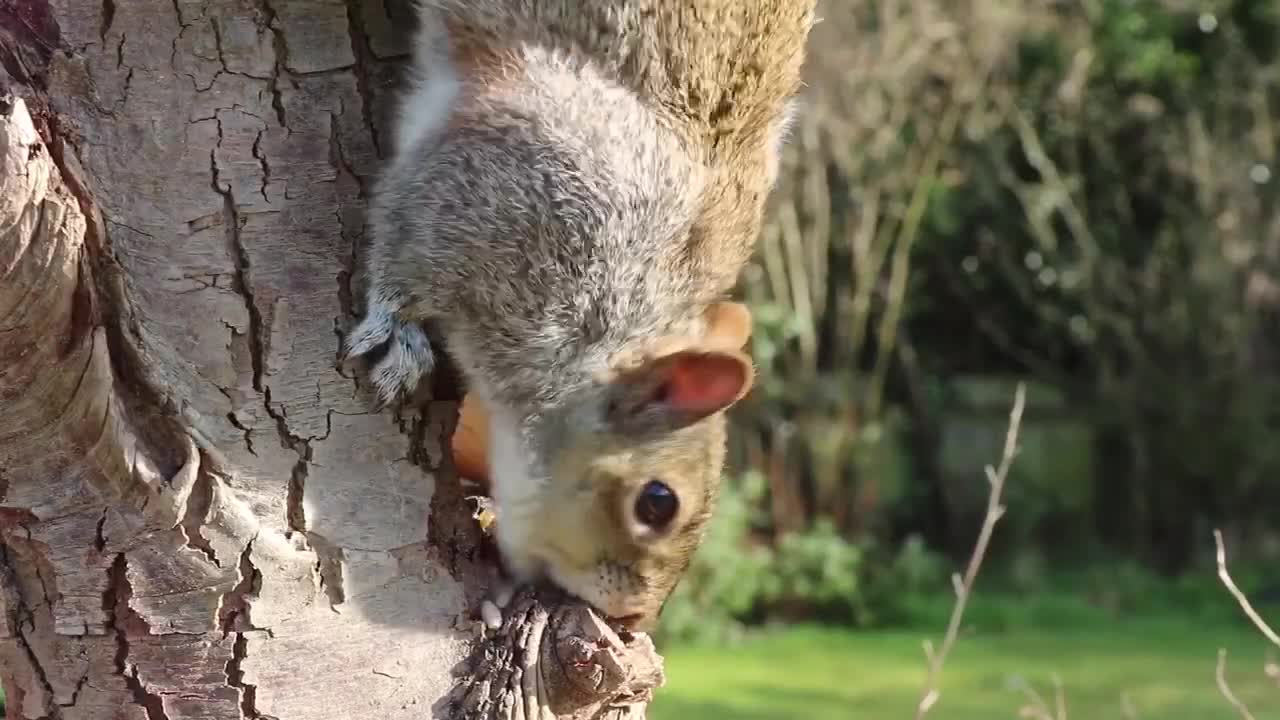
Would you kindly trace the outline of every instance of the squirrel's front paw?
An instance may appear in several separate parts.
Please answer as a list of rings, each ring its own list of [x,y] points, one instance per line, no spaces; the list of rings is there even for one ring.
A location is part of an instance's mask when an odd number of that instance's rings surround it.
[[[368,374],[381,403],[390,403],[399,396],[412,394],[421,378],[430,374],[434,366],[434,355],[429,338],[418,324],[404,322],[386,307],[376,307],[371,309],[349,335],[344,344],[344,359],[365,356],[370,357]]]

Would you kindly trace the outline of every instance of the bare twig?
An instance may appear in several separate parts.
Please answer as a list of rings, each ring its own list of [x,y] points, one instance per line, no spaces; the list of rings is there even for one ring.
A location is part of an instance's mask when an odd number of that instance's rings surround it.
[[[1019,716],[1031,720],[1068,720],[1067,715],[1065,691],[1060,677],[1055,673],[1052,677],[1055,699],[1055,707],[1051,708],[1043,695],[1022,678],[1017,678],[1016,684],[1027,697],[1028,703],[1020,709]]]
[[[1122,710],[1125,720],[1140,720],[1139,714],[1128,693],[1121,694],[1121,704]]]
[[[1227,567],[1225,546],[1221,531],[1216,528],[1213,532],[1216,546],[1216,559],[1219,579],[1234,597],[1244,613],[1263,635],[1276,646],[1280,648],[1280,636],[1264,621],[1232,578]],[[1242,720],[1254,720],[1253,716],[1246,705],[1232,692],[1226,677],[1226,664],[1227,650],[1219,649],[1216,673],[1217,686],[1221,694],[1236,710]]]
[[[990,488],[986,514],[962,581],[958,584],[956,600],[942,644],[935,653],[926,650],[928,669],[924,690],[917,707],[915,718],[921,720],[937,702],[940,696],[938,685],[939,675],[947,657],[958,636],[961,620],[996,523],[1004,515],[1005,507],[1000,501],[1006,477],[1018,450],[1017,443],[1025,402],[1026,384],[1019,383],[1016,389],[1003,451],[999,466],[993,469],[989,464],[985,469]]]
[[[1224,649],[1219,649],[1216,671],[1216,679],[1218,688],[1223,697],[1234,707],[1242,720],[1255,720],[1249,709],[1232,691],[1227,681],[1226,674],[1226,657],[1228,652]]]
[[[1021,707],[1018,714],[1020,718],[1025,718],[1029,720],[1056,720],[1047,702],[1039,692],[1022,678],[1018,678],[1016,684],[1027,698],[1028,704]]]
[[[1024,706],[1019,710],[1018,717],[1027,720],[1056,720],[1049,711],[1047,705],[1033,703]]]
[[[1280,636],[1266,623],[1252,606],[1247,598],[1234,582],[1227,568],[1226,561],[1226,553],[1221,531],[1216,528],[1213,532],[1217,549],[1216,553],[1218,572],[1218,577],[1235,598],[1243,611],[1266,638],[1280,648]]]

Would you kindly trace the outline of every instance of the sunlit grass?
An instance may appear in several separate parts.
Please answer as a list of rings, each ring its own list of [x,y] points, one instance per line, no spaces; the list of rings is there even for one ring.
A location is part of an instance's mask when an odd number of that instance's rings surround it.
[[[1237,717],[1218,693],[1213,677],[1218,647],[1229,649],[1229,678],[1238,696],[1250,705],[1257,720],[1280,720],[1280,690],[1263,675],[1267,643],[1243,625],[1208,626],[1187,620],[1163,619],[1156,621],[1113,621],[1084,628],[1043,630],[1021,629],[962,637],[943,673],[941,702],[929,717],[933,720],[987,720],[1016,717],[1026,698],[1016,683],[1022,677],[1053,703],[1052,674],[1057,673],[1064,683],[1069,719],[1125,718],[1121,698],[1127,694],[1138,717],[1165,720],[1227,720]],[[921,648],[925,632],[903,630],[864,632],[802,626],[769,631],[730,647],[666,647],[667,685],[659,691],[649,716],[654,720],[783,719],[911,718],[926,671]]]

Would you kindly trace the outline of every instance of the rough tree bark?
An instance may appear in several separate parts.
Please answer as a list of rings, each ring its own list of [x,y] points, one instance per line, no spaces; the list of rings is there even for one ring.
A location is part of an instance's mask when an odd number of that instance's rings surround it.
[[[543,605],[525,595],[504,632],[481,642],[472,614],[486,579],[479,529],[452,471],[446,440],[454,422],[456,397],[427,398],[415,411],[375,412],[356,377],[336,365],[340,338],[352,315],[353,256],[363,234],[363,192],[377,166],[383,113],[402,50],[406,15],[374,0],[0,0],[0,487],[0,662],[9,718],[97,719],[498,717],[638,715],[662,671],[647,639],[615,635],[579,605]]]

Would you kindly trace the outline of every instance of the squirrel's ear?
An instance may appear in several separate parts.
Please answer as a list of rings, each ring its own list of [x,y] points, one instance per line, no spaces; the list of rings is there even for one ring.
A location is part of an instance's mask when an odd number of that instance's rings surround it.
[[[752,327],[752,319],[749,309],[742,303],[730,301],[719,301],[711,304],[704,313],[707,328],[703,343],[709,346],[738,350],[742,348],[750,338]]]
[[[718,345],[682,349],[654,359],[616,378],[608,412],[610,422],[618,429],[628,431],[671,430],[685,426],[728,408],[750,391],[754,376],[753,365],[744,353]]]

